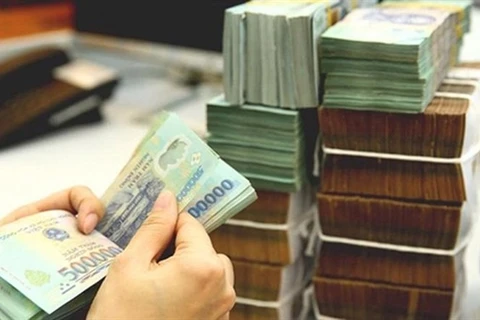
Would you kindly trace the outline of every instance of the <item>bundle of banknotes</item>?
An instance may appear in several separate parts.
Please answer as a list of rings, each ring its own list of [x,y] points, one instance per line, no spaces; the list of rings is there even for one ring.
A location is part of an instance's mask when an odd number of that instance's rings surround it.
[[[0,316],[4,319],[57,319],[67,317],[91,301],[99,282],[105,276],[112,259],[126,247],[147,216],[161,191],[168,190],[176,195],[179,210],[187,212],[199,220],[208,232],[212,231],[253,202],[257,197],[248,180],[226,163],[174,114],[162,111],[125,166],[101,198],[106,208],[105,215],[92,235],[84,236],[77,231],[75,219],[69,212],[48,212],[20,220],[10,225],[0,228],[0,240],[2,244],[0,254],[0,293],[2,297],[0,305]]]
[[[463,43],[464,34],[470,31],[471,19],[471,12],[472,4],[471,0],[444,0],[440,1],[424,0],[386,0],[382,2],[382,7],[397,8],[401,7],[437,9],[443,10],[451,13],[455,15],[456,25],[456,42],[452,47],[453,52],[452,57],[451,64],[456,64],[458,61],[460,50]]]
[[[212,232],[210,236],[217,251],[225,253],[232,259],[274,265],[288,265],[303,257],[304,252],[309,244],[313,226],[315,200],[312,188],[306,187],[295,193],[288,193],[258,190],[258,200],[232,218],[226,221],[224,225]]]
[[[322,81],[319,60],[320,56],[319,52],[321,33],[340,19],[350,10],[359,6],[370,6],[378,2],[373,0],[352,1],[348,0],[285,1],[267,0],[255,0],[225,10],[223,39],[224,79],[225,97],[228,102],[235,105],[249,103],[288,108],[309,108],[318,106],[321,97]]]
[[[459,317],[461,304],[466,295],[466,280],[463,260],[465,253],[463,249],[450,256],[400,251],[330,242],[323,242],[313,282],[315,289],[314,307],[319,315],[324,315],[339,319],[446,319]]]
[[[317,109],[289,110],[250,104],[234,106],[226,102],[223,96],[218,96],[207,103],[207,111],[208,143],[219,155],[250,180],[252,184],[258,191],[258,200],[212,233],[211,238],[216,251],[227,254],[232,260],[236,274],[235,287],[237,295],[237,302],[230,314],[232,319],[296,319],[303,309],[303,291],[312,274],[314,249],[318,239],[313,231],[313,220],[316,213],[314,191],[310,183],[315,181],[313,174],[315,164],[314,157],[318,133]],[[310,259],[312,263],[305,263]]]
[[[297,319],[302,312],[303,304],[302,298],[304,289],[310,281],[313,274],[314,257],[310,256],[302,259],[297,259],[295,263],[285,266],[273,265],[235,260],[232,261],[235,272],[235,288],[237,295],[237,302],[231,313],[231,319],[280,319],[282,320]]]
[[[322,184],[317,195],[322,246],[314,282],[314,306],[320,315],[338,318],[357,319],[412,318],[418,319],[447,318],[459,316],[459,304],[465,293],[463,256],[478,219],[479,189],[480,131],[479,127],[480,77],[478,70],[463,67],[450,69],[424,112],[411,114],[389,112],[320,108],[319,119],[325,157],[322,169]]]
[[[322,71],[327,73],[323,103],[326,107],[418,113],[423,111],[431,101],[442,80],[446,76],[454,53],[452,47],[456,43],[455,16],[447,11],[432,9],[401,7],[390,8],[386,7],[356,9],[322,34]]]
[[[258,189],[286,192],[295,192],[307,183],[313,182],[314,153],[317,140],[318,130],[317,112],[316,107],[302,110],[287,110],[249,104],[245,104],[239,107],[235,107],[227,103],[222,95],[210,100],[207,104],[208,143],[220,156],[251,181],[253,186]]]

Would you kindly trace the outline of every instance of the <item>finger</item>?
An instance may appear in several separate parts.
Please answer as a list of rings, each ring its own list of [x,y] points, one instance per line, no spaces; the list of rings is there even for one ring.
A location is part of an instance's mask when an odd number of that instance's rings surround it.
[[[224,266],[227,283],[233,287],[234,285],[234,272],[233,265],[231,261],[226,255],[222,254],[217,254],[218,257],[221,261]]]
[[[176,240],[175,244],[176,250],[175,252],[176,254],[182,251],[192,250],[198,252],[212,253],[216,253],[211,242],[210,238],[207,233],[203,226],[194,218],[188,213],[182,212],[179,216],[176,231]]]
[[[125,255],[130,255],[137,260],[149,263],[156,260],[157,257],[162,254],[169,244],[174,235],[178,215],[176,199],[173,193],[169,191],[163,191],[156,200],[151,212],[147,218],[131,240],[124,252]]]
[[[97,223],[104,216],[104,209],[102,204],[99,199],[95,196],[89,188],[81,186],[77,186],[50,195],[46,198],[25,206],[21,207],[10,214],[0,221],[0,225],[12,222],[27,216],[50,210],[66,210],[74,214],[78,214],[79,224],[80,230],[85,233],[89,233],[93,230]]]

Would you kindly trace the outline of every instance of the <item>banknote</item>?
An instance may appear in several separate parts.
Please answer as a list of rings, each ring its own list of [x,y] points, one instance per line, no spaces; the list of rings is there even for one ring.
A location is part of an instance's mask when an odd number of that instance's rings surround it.
[[[97,227],[99,231],[121,247],[125,247],[146,218],[161,190],[168,190],[176,195],[179,210],[186,211],[196,218],[210,231],[256,199],[256,195],[248,180],[223,161],[218,155],[173,113],[162,112],[154,122],[154,127],[150,130],[137,148],[134,154],[102,197],[106,210],[105,216]]]
[[[87,236],[78,231],[76,219],[70,212],[56,210],[43,212],[36,215],[24,218],[0,228],[0,278],[9,283],[11,287],[0,281],[0,293],[3,311],[21,306],[26,314],[36,311],[31,304],[21,302],[25,299],[14,292],[12,287],[19,291],[29,300],[49,314],[53,312],[86,290],[104,277],[113,258],[122,251],[117,245],[96,231]],[[7,298],[13,301],[8,303]]]
[[[11,285],[7,282],[0,278],[0,299],[1,303],[0,308],[0,319],[30,319],[37,315],[37,314],[41,313],[41,309],[28,299]]]

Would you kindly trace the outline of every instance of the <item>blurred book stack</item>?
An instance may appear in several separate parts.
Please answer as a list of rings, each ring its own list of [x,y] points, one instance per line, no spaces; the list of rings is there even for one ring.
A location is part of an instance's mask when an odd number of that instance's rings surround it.
[[[465,277],[463,257],[477,218],[480,147],[479,111],[480,89],[478,70],[450,67],[456,59],[455,19],[470,6],[459,6],[458,10],[413,6],[410,1],[403,6],[398,5],[355,10],[322,35],[322,68],[327,69],[324,103],[319,110],[319,124],[322,138],[324,158],[321,175],[322,181],[318,194],[318,218],[322,243],[313,281],[313,303],[316,316],[345,319],[446,319],[458,316],[460,303],[465,294]]]
[[[340,19],[352,8],[366,5],[377,1],[266,1],[252,1],[227,9],[225,15],[223,46],[224,70],[224,94],[214,98],[207,103],[208,144],[226,161],[251,181],[258,194],[258,200],[210,235],[217,251],[227,254],[233,261],[236,277],[237,303],[231,313],[231,319],[298,319],[304,309],[303,296],[305,287],[311,282],[318,238],[313,219],[316,215],[315,187],[318,183],[319,164],[318,109],[323,91],[320,66],[320,34]]]

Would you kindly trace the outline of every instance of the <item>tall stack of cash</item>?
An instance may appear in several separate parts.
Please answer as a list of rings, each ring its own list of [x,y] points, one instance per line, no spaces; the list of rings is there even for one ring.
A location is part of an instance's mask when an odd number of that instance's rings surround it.
[[[318,131],[317,108],[301,110],[291,110],[247,104],[240,106],[233,106],[226,103],[222,97],[216,97],[207,104],[208,143],[219,155],[251,181],[258,193],[258,200],[226,223],[211,234],[212,242],[217,251],[227,254],[232,260],[236,274],[235,287],[237,294],[237,302],[231,314],[232,319],[296,319],[303,308],[302,300],[303,290],[311,279],[313,270],[315,237],[311,237],[314,226],[313,219],[316,212],[316,205],[312,185],[316,179],[312,174],[315,166],[314,157]]]
[[[19,220],[0,228],[0,319],[62,319],[71,317],[73,313],[91,302],[102,279],[106,274],[112,259],[124,249],[145,220],[160,192],[167,189],[176,195],[179,210],[188,212],[200,222],[209,233],[253,202],[257,196],[249,181],[225,162],[199,137],[174,114],[162,112],[157,118],[124,167],[102,197],[106,210],[105,216],[91,236],[85,236],[79,232],[73,214],[62,211],[50,211]]]
[[[313,186],[318,183],[318,110],[321,93],[321,82],[319,41],[321,33],[345,14],[346,9],[372,1],[273,1],[253,1],[226,10],[223,43],[224,67],[224,95],[216,97],[207,103],[208,144],[226,161],[251,181],[258,194],[258,200],[211,234],[212,241],[217,251],[225,253],[232,259],[236,275],[235,287],[238,301],[231,313],[231,319],[297,319],[303,311],[303,292],[313,275],[313,266],[318,237],[313,230],[316,205]]]
[[[375,0],[331,0],[297,1],[255,0],[226,10],[224,24],[223,43],[225,99],[229,104],[238,105],[248,103],[287,108],[310,108],[319,106],[323,88],[320,66],[320,42],[322,32],[339,20],[350,10],[357,7],[371,6],[379,2]]]
[[[322,168],[322,183],[318,193],[318,218],[322,243],[313,281],[313,294],[314,309],[318,318],[322,316],[345,319],[446,319],[460,315],[460,304],[466,293],[464,255],[471,238],[473,228],[478,219],[480,142],[480,76],[478,70],[462,67],[449,69],[423,111],[415,114],[402,107],[402,101],[397,98],[398,107],[388,108],[398,112],[385,112],[384,108],[361,110],[353,108],[330,107],[327,100],[319,110],[319,124],[323,141],[324,162]],[[390,15],[396,10],[402,14],[397,20],[400,25],[406,19],[403,8],[391,8]],[[424,9],[411,9],[410,20],[419,12],[425,13]],[[446,57],[450,51],[443,51]]]

